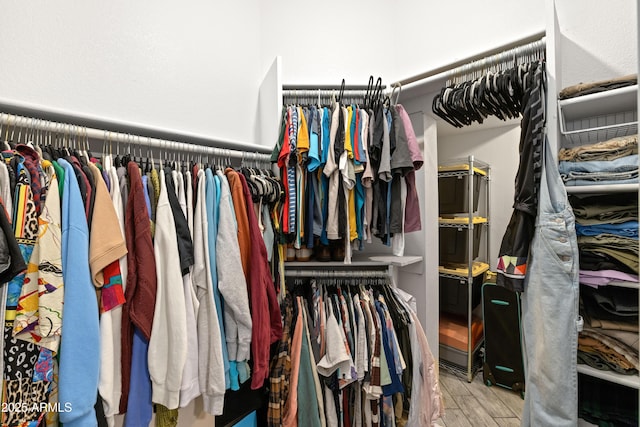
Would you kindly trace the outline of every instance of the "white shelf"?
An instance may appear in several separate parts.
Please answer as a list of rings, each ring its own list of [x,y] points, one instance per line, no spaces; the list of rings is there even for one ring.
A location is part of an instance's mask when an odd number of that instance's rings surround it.
[[[621,88],[558,101],[560,131],[564,137],[560,145],[566,148],[595,143],[618,137],[626,136],[638,133],[637,98],[638,85]]]
[[[405,256],[381,255],[368,255],[369,260],[376,262],[385,263],[398,267],[403,267],[417,263],[421,262],[424,258],[421,256]]]
[[[638,85],[635,85],[571,98],[557,101],[562,118],[567,121],[618,113],[637,109],[637,97]]]
[[[594,377],[607,381],[618,384],[637,389],[640,389],[640,378],[638,374],[634,375],[623,375],[608,371],[599,370],[588,365],[582,364],[577,364],[577,372]]]
[[[637,192],[640,188],[640,184],[636,183],[629,184],[617,184],[595,185],[573,186],[565,186],[567,193],[572,194],[591,194],[608,193],[631,192]]]
[[[352,258],[351,264],[346,264],[341,261],[330,261],[326,262],[311,260],[313,261],[285,261],[285,269],[314,268],[322,267],[325,268],[348,267],[378,267],[391,266],[403,267],[421,262],[424,258],[421,256],[398,256],[381,254],[367,255],[356,254]]]

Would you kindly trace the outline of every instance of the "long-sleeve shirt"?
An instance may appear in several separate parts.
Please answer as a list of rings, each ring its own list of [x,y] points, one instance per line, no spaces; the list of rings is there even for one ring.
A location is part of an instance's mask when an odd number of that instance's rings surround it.
[[[130,185],[126,202],[125,223],[125,233],[128,253],[127,258],[127,276],[125,294],[125,302],[122,314],[122,392],[120,404],[120,413],[127,412],[127,407],[131,369],[131,357],[134,329],[134,324],[148,341],[150,337],[153,323],[156,298],[157,277],[153,245],[151,239],[151,228],[146,206],[143,187],[138,165],[134,162],[128,162],[128,172]]]
[[[65,307],[62,325],[64,332],[61,342],[59,385],[59,400],[72,406],[73,411],[60,413],[60,421],[68,426],[75,427],[90,425],[95,422],[95,405],[99,381],[100,351],[98,312],[98,307],[89,267],[89,233],[79,188],[71,164],[60,158],[59,163],[68,172],[65,176],[65,189],[62,200],[62,256],[65,287]]]
[[[178,409],[183,370],[186,360],[187,340],[186,315],[183,289],[176,284],[182,283],[182,278],[175,222],[169,201],[165,174],[160,174],[160,195],[156,211],[156,223],[154,245],[156,264],[157,283],[156,302],[148,354],[149,370],[152,382],[152,401],[161,404],[170,409]]]
[[[202,391],[205,411],[213,415],[222,415],[224,401],[225,383],[222,379],[225,375],[222,348],[221,331],[216,306],[214,302],[209,253],[207,209],[207,201],[205,187],[205,172],[201,169],[198,174],[196,205],[194,211],[194,255],[195,261],[192,279],[194,284],[199,305],[197,319],[197,323],[200,391]]]

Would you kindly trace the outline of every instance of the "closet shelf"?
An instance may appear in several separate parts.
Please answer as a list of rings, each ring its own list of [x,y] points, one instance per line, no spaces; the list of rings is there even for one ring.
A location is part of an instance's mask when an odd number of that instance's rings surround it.
[[[609,115],[594,117],[567,123],[565,129],[561,131],[565,137],[563,147],[568,148],[588,144],[592,144],[638,133],[637,120],[637,113],[633,111],[613,115]]]
[[[403,267],[424,261],[422,256],[404,256],[382,255],[369,255],[369,260],[377,262],[386,263],[398,267]]]
[[[640,389],[640,376],[636,375],[624,375],[615,373],[611,371],[607,371],[599,370],[588,365],[582,364],[577,364],[577,372],[594,377],[607,381],[618,384],[637,389]]]
[[[475,375],[482,367],[482,358],[480,355],[480,351],[485,340],[481,339],[474,350],[472,358],[471,380],[469,380],[469,372],[467,369],[467,365],[468,353],[444,344],[439,344],[439,348],[440,358],[439,363],[441,368],[466,379],[470,382]],[[460,362],[465,361],[463,364],[458,364],[449,360],[450,358]],[[443,355],[449,358],[442,358]]]
[[[440,227],[460,228],[469,228],[469,217],[465,216],[466,217],[444,218],[440,217],[438,221]],[[483,217],[473,217],[472,224],[484,224],[488,225],[488,219]]]
[[[458,158],[447,160],[439,164],[438,168],[438,172],[466,171],[468,175],[470,167],[468,158]],[[472,158],[474,172],[483,175],[487,175],[490,167],[488,163]]]
[[[446,266],[438,266],[439,276],[453,279],[468,278],[469,272],[468,268],[465,266],[460,267]],[[481,262],[473,262],[472,273],[473,277],[476,277],[481,274],[489,270],[489,264]]]
[[[439,166],[438,171],[438,177],[440,178],[444,177],[469,176],[469,165],[454,165],[452,166]],[[474,173],[479,175],[484,178],[487,177],[487,171],[476,167],[473,168]]]
[[[570,121],[587,117],[593,117],[602,115],[613,114],[637,109],[637,98],[638,84],[620,88],[557,101],[562,119]]]
[[[614,184],[598,185],[576,186],[565,186],[567,193],[572,194],[592,194],[609,193],[632,192],[637,192],[640,188],[640,184],[636,183],[629,184]]]
[[[421,262],[424,258],[421,256],[397,256],[381,254],[368,254],[366,255],[354,254],[351,264],[346,264],[341,261],[331,261],[327,262],[317,261],[289,261],[285,262],[285,269],[289,268],[293,269],[306,268],[316,268],[357,267],[389,267],[387,266],[403,267]]]
[[[560,132],[565,136],[562,146],[567,147],[604,141],[617,137],[629,135],[637,133],[637,95],[638,85],[617,89],[558,101]]]

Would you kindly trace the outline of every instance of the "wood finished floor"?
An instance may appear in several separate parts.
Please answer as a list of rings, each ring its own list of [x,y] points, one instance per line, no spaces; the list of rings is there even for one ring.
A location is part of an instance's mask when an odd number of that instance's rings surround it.
[[[520,416],[524,403],[519,394],[497,386],[487,387],[483,382],[481,373],[477,374],[472,383],[468,383],[466,379],[449,372],[444,368],[440,366],[440,385],[444,400],[445,414],[436,424],[443,427],[520,426]]]

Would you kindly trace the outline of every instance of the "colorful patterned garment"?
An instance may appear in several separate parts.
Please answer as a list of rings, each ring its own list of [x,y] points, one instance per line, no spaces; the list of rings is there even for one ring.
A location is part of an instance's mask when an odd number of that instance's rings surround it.
[[[52,187],[54,191],[50,191],[38,221],[39,229],[37,239],[27,267],[27,274],[22,287],[14,323],[14,337],[29,342],[35,343],[56,353],[59,347],[62,323],[63,297],[63,286],[61,248],[61,212],[57,178],[53,167],[49,162],[47,169]]]
[[[124,291],[122,286],[123,284],[119,260],[113,262],[103,269],[104,284],[101,289],[101,296],[100,307],[101,313],[109,311],[125,303]]]
[[[40,347],[33,343],[14,338],[13,329],[23,285],[28,278],[25,271],[14,278],[8,285],[4,333],[4,353],[3,392],[2,405],[8,407],[33,408],[33,411],[19,412],[2,412],[2,427],[36,427],[46,414],[39,410],[40,404],[48,402],[50,382],[53,378],[53,363],[51,350]],[[30,260],[39,232],[39,228],[36,207],[31,191],[29,173],[23,164],[24,160],[19,154],[3,153],[7,162],[15,159],[17,178],[14,205],[13,222],[15,235],[25,260]]]
[[[293,320],[293,313],[291,296],[289,293],[282,304],[285,309],[283,334],[278,346],[278,350],[277,357],[273,359],[269,381],[269,400],[267,412],[267,423],[269,427],[278,427],[282,425],[285,405],[288,397],[291,362],[290,354],[291,342],[290,332]]]

